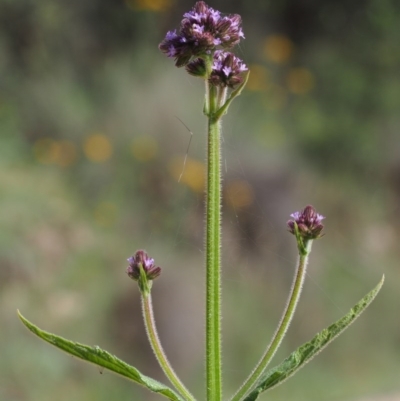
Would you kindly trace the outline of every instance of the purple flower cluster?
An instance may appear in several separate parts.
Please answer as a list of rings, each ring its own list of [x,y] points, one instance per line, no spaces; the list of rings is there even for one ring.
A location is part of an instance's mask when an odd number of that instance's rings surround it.
[[[210,83],[216,86],[228,87],[232,88],[237,85],[243,82],[243,76],[240,74],[242,73],[248,70],[248,69],[241,59],[237,58],[233,53],[217,50],[214,54],[214,59],[212,71],[211,75],[209,79]]]
[[[302,211],[291,214],[293,220],[289,220],[287,224],[290,232],[295,235],[295,223],[297,224],[298,230],[300,235],[305,239],[316,239],[322,236],[322,231],[324,227],[321,222],[325,217],[317,213],[313,206],[307,205]]]
[[[187,66],[187,71],[193,75],[205,77],[206,69],[204,58],[213,56],[214,61],[213,68],[213,77],[209,80],[212,84],[232,87],[238,83],[242,82],[241,78],[235,76],[239,73],[248,70],[242,61],[230,53],[226,53],[219,49],[230,49],[240,42],[244,35],[241,26],[241,18],[238,14],[222,16],[220,12],[209,7],[202,1],[198,1],[191,12],[185,13],[182,21],[179,30],[169,31],[166,36],[159,46],[160,50],[169,57],[175,58],[175,63],[177,67]]]
[[[133,256],[127,259],[129,265],[126,270],[129,277],[138,282],[140,278],[140,266],[142,267],[146,275],[147,280],[153,280],[161,274],[161,268],[155,266],[153,258],[150,258],[144,250],[138,250]]]
[[[213,60],[212,71],[208,79],[211,84],[215,86],[232,88],[237,85],[243,83],[243,78],[242,73],[248,70],[247,66],[243,62],[243,61],[230,52],[226,52],[221,50],[214,51]],[[186,69],[188,73],[195,76],[204,77],[206,76],[206,67],[205,62],[202,58],[197,58],[186,65],[185,69]]]

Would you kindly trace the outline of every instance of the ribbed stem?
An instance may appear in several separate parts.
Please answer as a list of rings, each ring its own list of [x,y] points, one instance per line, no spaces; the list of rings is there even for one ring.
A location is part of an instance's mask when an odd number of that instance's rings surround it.
[[[161,345],[157,332],[154,317],[151,295],[142,295],[142,307],[147,334],[154,353],[162,369],[167,377],[177,390],[185,399],[187,401],[195,401],[195,399],[192,395],[186,388],[172,368]]]
[[[220,225],[221,213],[221,198],[220,139],[220,124],[218,120],[214,118],[213,114],[218,106],[218,102],[217,93],[215,87],[211,86],[208,89],[209,97],[208,102],[209,106],[208,123],[207,169],[206,208],[206,268],[207,272],[206,277],[206,363],[207,401],[220,401],[222,396],[221,359],[221,265],[220,260],[221,238],[221,229]]]
[[[300,253],[296,273],[285,309],[277,329],[273,337],[264,354],[250,375],[238,391],[232,398],[231,401],[240,401],[252,388],[257,382],[269,363],[272,359],[280,345],[292,320],[294,314],[299,300],[305,277],[308,260],[308,256],[311,250],[312,240],[309,240],[305,245],[305,254]]]

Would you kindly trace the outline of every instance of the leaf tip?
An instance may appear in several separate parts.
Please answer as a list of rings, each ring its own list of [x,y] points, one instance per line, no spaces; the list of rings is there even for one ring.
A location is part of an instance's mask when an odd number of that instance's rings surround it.
[[[18,308],[17,310],[17,314],[22,323],[31,331],[33,331],[32,328],[35,327],[35,326],[24,317],[19,310]]]
[[[17,314],[19,318],[23,323],[25,319],[21,313],[19,309],[17,309]]]
[[[384,283],[385,279],[385,274],[383,274],[381,279],[376,288],[377,289],[377,293],[379,292]]]

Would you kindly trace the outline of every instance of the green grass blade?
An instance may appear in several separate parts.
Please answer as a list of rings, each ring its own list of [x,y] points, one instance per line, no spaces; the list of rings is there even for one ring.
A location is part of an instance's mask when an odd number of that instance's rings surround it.
[[[302,345],[280,364],[265,373],[258,383],[255,388],[248,396],[244,398],[244,401],[255,401],[261,393],[274,387],[280,384],[294,374],[343,332],[367,308],[374,299],[382,287],[384,280],[384,275],[379,284],[363,298],[342,318],[317,334],[311,341]]]
[[[33,333],[45,341],[70,354],[81,359],[107,369],[131,380],[147,388],[151,391],[162,395],[173,401],[184,401],[181,397],[171,389],[163,384],[153,379],[142,374],[136,369],[108,352],[103,350],[96,346],[92,347],[78,343],[73,342],[40,329],[25,318],[18,312],[19,317],[25,326]]]

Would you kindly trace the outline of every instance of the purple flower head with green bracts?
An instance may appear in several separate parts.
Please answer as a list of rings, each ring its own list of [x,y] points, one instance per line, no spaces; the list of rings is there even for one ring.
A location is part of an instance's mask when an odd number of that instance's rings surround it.
[[[302,238],[309,240],[320,238],[322,235],[323,237],[322,231],[324,227],[322,221],[325,217],[317,213],[313,206],[309,205],[304,208],[304,210],[293,213],[291,216],[294,220],[289,220],[287,223],[289,230],[292,234],[296,234],[295,222],[297,224],[297,228],[299,233]]]
[[[241,26],[241,18],[238,14],[222,16],[220,12],[209,7],[202,1],[198,1],[190,12],[184,14],[178,31],[169,31],[164,39],[159,46],[160,50],[169,57],[175,58],[175,63],[177,67],[186,66],[193,57],[200,57],[209,55],[219,48],[226,49],[234,47],[244,36]]]
[[[153,280],[161,274],[161,268],[154,265],[154,259],[149,257],[144,250],[138,250],[134,255],[127,259],[129,265],[126,270],[129,277],[136,281],[140,280],[140,271],[142,267],[148,281],[149,280]]]

